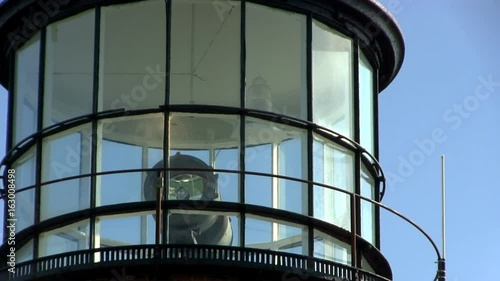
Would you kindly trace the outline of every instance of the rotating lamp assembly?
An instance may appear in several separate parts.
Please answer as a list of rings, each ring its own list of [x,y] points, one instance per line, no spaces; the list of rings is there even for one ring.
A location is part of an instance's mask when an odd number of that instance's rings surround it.
[[[164,183],[163,171],[152,171],[148,172],[144,183],[144,196],[147,201],[157,201],[157,189],[166,184],[168,200],[220,201],[220,194],[218,188],[218,176],[212,172],[213,168],[198,158],[188,155],[183,155],[178,153],[170,157],[170,167],[177,170],[170,171],[168,182]],[[169,244],[204,244],[228,246],[232,246],[233,235],[229,217],[220,215],[187,213],[179,214],[174,213],[168,214],[167,225],[167,235]],[[152,169],[160,169],[164,168],[163,161],[159,161]],[[183,168],[187,170],[178,170]]]

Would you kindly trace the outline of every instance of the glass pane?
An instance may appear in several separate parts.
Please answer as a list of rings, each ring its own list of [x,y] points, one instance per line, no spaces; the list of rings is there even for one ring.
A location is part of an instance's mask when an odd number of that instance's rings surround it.
[[[174,171],[170,173],[169,199],[176,200],[193,200],[236,201],[238,197],[239,183],[239,174],[226,174],[202,170],[211,170],[216,167],[222,169],[237,170],[239,166],[239,122],[239,117],[226,115],[196,114],[179,114],[171,114],[170,121],[170,168],[186,168],[185,171]],[[193,171],[188,169],[201,169],[198,171]]]
[[[369,153],[374,153],[374,106],[373,71],[370,64],[362,52],[359,52],[359,78],[360,112],[360,143]]]
[[[16,203],[15,208],[17,221],[16,226],[16,232],[19,232],[29,226],[33,225],[34,221],[35,188],[31,188],[31,189],[19,192],[16,192]],[[36,152],[35,148],[32,148],[13,163],[12,167],[15,171],[16,179],[16,190],[30,186],[35,184]]]
[[[305,119],[307,115],[307,108],[306,95],[307,91],[306,70],[307,47],[306,36],[306,16],[267,7],[247,2],[246,9],[246,89],[246,108],[263,110]]]
[[[35,193],[35,189],[31,189],[23,191],[16,193],[16,207],[15,205],[17,223],[16,224],[16,230],[15,228],[16,233],[34,224],[34,215]]]
[[[146,179],[146,173],[138,172],[128,172],[126,173],[122,173],[106,175],[97,177],[98,187],[98,195],[96,199],[97,206],[103,206],[116,204],[138,202],[142,201],[155,200],[154,198],[146,198],[146,194],[144,194],[144,186]]]
[[[96,199],[97,206],[101,206],[115,204],[142,201],[141,193],[143,189],[143,183],[145,179],[141,173],[123,172],[125,173],[112,174],[99,177],[97,188],[99,196]],[[141,147],[107,141],[103,141],[102,150],[102,167],[103,171],[110,170],[123,170],[140,168],[139,166],[141,162],[142,151]]]
[[[19,249],[16,250],[16,255],[15,257],[16,263],[20,263],[25,261],[32,260],[33,258],[33,240],[31,240]]]
[[[313,151],[313,181],[318,182],[352,192],[354,188],[354,158],[353,153],[325,139],[318,136],[314,136]],[[350,213],[351,203],[351,198],[349,194],[319,186],[314,186],[314,216],[319,219],[335,224],[345,229],[350,230],[351,226],[351,217]]]
[[[274,182],[273,177],[252,175],[248,174],[245,177],[245,203],[259,205],[267,207],[272,207],[273,203],[272,199],[273,183]],[[272,145],[268,144],[264,144],[262,145],[247,145],[245,149],[245,167],[247,171],[270,174],[271,176],[273,173]]]
[[[103,171],[118,171],[122,170],[158,168],[154,166],[162,159],[163,133],[164,122],[162,114],[148,114],[150,115],[132,116],[104,120],[99,123],[99,134],[102,135],[101,149],[98,153],[98,170]],[[146,173],[136,172],[130,172],[106,175],[98,178],[97,183],[97,206],[147,200],[155,200],[155,196],[148,196],[146,186],[150,186],[150,181],[148,177],[153,179],[158,172],[151,171]]]
[[[162,160],[164,156],[163,155],[163,149],[159,148],[149,148],[148,151],[148,167],[152,167]]]
[[[239,216],[234,214],[217,212],[208,212],[189,210],[174,210],[169,213],[168,222],[169,244],[195,244],[208,245],[231,246],[239,246]]]
[[[16,189],[24,188],[35,184],[35,180],[36,154],[36,149],[32,148],[24,154],[13,163],[12,167],[15,171],[16,180],[15,185]]]
[[[170,92],[171,104],[201,104],[218,105],[240,107],[240,44],[240,28],[241,14],[239,1],[230,1],[210,0],[206,1],[190,0],[173,0],[172,4],[171,75]]]
[[[152,108],[157,108],[164,103],[165,98],[166,30],[165,1],[161,0],[149,0],[136,3],[110,6],[102,8],[100,75],[102,82],[100,90],[100,110],[123,108],[130,110]]]
[[[156,225],[153,211],[150,212],[102,217],[96,219],[96,248],[103,247],[109,247],[144,244],[155,244],[155,233]]]
[[[246,140],[245,163],[247,171],[271,174],[291,177],[306,180],[307,176],[307,139],[305,130],[298,129],[290,126],[282,125],[253,118],[246,118]],[[296,181],[263,176],[247,175],[245,178],[246,182],[245,193],[246,203],[281,209],[298,213],[307,214],[307,184]]]
[[[375,244],[376,240],[376,233],[375,229],[376,225],[375,216],[375,205],[370,202],[361,199],[361,237],[365,239],[370,243]],[[361,196],[372,199],[375,199],[375,181],[364,165],[362,165],[361,178]]]
[[[351,246],[347,243],[341,241],[323,232],[314,229],[314,257],[328,260],[348,265],[352,264],[351,263]]]
[[[288,223],[255,216],[247,216],[245,226],[245,247],[284,252],[305,255],[307,255],[307,227]]]
[[[91,134],[92,130],[90,125],[85,125],[44,139],[43,146],[42,182],[86,174],[90,173],[91,161]],[[90,202],[90,177],[77,179],[48,185],[43,185],[41,189],[41,205],[40,214],[42,220],[67,213],[84,209],[89,208]]]
[[[95,13],[92,9],[91,11],[82,13],[70,18],[52,24],[47,27],[46,40],[45,66],[44,117],[44,126],[48,126],[74,117],[87,114],[92,112],[93,82]]]
[[[39,255],[40,257],[58,254],[68,252],[89,249],[89,221],[85,220],[80,222],[40,234],[39,241]]]
[[[302,131],[302,135],[299,135],[294,138],[283,141],[279,146],[278,156],[279,162],[279,174],[285,176],[291,177],[299,179],[307,180],[307,157],[306,153],[307,147],[306,133]],[[303,214],[307,214],[308,184],[291,180],[279,179],[277,186],[277,208]]]
[[[217,172],[218,176],[218,183],[222,201],[239,202],[239,173],[227,173]],[[233,148],[231,149],[220,149],[215,151],[215,169],[232,170],[238,170],[239,166],[239,148]]]
[[[341,35],[325,25],[319,22],[313,21],[313,40],[312,44],[313,54],[313,121],[319,125],[337,132],[347,137],[354,138],[353,120],[352,57],[352,44],[351,40]]]
[[[14,92],[14,117],[13,121],[14,131],[14,144],[34,133],[37,129],[38,97],[39,73],[40,37],[39,34],[35,34],[16,54],[16,64]]]

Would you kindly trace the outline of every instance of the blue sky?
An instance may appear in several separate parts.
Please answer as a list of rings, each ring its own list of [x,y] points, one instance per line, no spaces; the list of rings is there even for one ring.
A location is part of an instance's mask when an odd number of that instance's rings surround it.
[[[406,55],[404,64],[397,78],[380,96],[380,157],[383,169],[389,178],[389,185],[383,203],[403,213],[420,225],[441,245],[440,232],[440,155],[444,153],[447,157],[448,213],[448,252],[448,280],[454,281],[471,280],[498,280],[497,267],[500,262],[500,223],[498,219],[500,206],[497,202],[500,191],[494,177],[498,171],[500,155],[498,123],[500,119],[500,74],[498,49],[500,38],[495,30],[498,24],[496,18],[500,12],[500,1],[488,0],[477,1],[461,0],[420,1],[412,0],[382,0],[384,4],[392,11],[401,26],[406,41]],[[382,217],[382,251],[391,263],[395,279],[412,281],[431,280],[435,273],[435,255],[430,244],[410,226],[385,212]],[[5,147],[5,132],[7,95],[4,89],[0,89],[0,147]],[[0,157],[5,154],[0,148]]]
[[[442,0],[438,1],[384,0],[384,4],[392,11],[403,32],[406,45],[406,54],[403,66],[395,81],[380,95],[380,159],[385,173],[394,176],[389,182],[389,188],[383,203],[398,210],[419,224],[441,245],[440,208],[440,154],[447,154],[447,252],[448,280],[454,281],[471,280],[498,280],[497,267],[500,262],[500,223],[498,218],[500,206],[497,202],[500,193],[494,175],[498,173],[500,153],[500,132],[498,128],[500,117],[500,56],[498,49],[500,38],[497,31],[500,1]],[[382,227],[382,252],[389,258],[396,280],[431,280],[435,266],[435,255],[430,245],[414,231],[392,216],[384,213]],[[492,83],[492,87],[479,86]]]

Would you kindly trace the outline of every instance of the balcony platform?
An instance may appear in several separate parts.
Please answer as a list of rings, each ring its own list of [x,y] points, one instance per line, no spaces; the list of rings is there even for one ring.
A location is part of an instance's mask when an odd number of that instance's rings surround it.
[[[298,255],[265,250],[229,247],[197,245],[138,245],[134,246],[113,247],[71,252],[41,258],[16,265],[15,274],[9,273],[6,267],[0,271],[0,280],[35,280],[39,281],[46,280],[54,281],[59,280],[85,281],[90,280],[138,280],[228,280],[326,280],[345,281],[349,280],[380,281],[389,281],[389,279],[358,269],[345,265],[325,260]]]

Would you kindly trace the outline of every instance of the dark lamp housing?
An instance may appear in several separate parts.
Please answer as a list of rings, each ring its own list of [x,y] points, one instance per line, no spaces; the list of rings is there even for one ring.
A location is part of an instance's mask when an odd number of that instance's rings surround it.
[[[174,169],[179,169],[186,168],[186,170],[176,170],[170,172],[170,176],[168,190],[168,200],[196,200],[207,201],[220,200],[216,175],[208,170],[214,169],[198,158],[191,156],[178,153],[170,158],[170,167]],[[232,229],[227,216],[204,215],[192,214],[170,214],[168,217],[169,231],[169,242],[183,244],[205,244],[226,245],[228,246],[232,244]],[[144,185],[144,195],[146,200],[151,201],[156,200],[156,190],[158,187],[156,183],[164,181],[162,178],[163,172],[153,171],[148,173]],[[152,168],[159,169],[164,168],[163,161],[160,161]],[[191,169],[201,169],[194,171]]]

